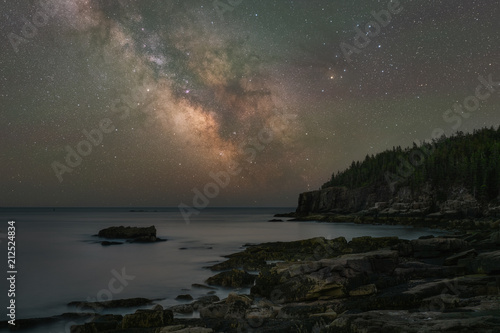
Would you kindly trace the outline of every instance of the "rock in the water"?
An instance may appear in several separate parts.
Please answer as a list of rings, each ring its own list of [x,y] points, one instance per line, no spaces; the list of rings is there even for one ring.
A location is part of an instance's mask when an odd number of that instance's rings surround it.
[[[152,236],[156,237],[156,229],[154,226],[146,227],[129,227],[119,226],[117,227],[110,227],[99,231],[98,236],[99,237],[111,239],[119,238],[120,239],[127,239],[143,237],[148,237]]]
[[[191,295],[187,294],[181,294],[183,295],[179,295],[174,299],[179,300],[193,300],[193,297]]]
[[[233,269],[233,270],[220,273],[207,279],[206,283],[210,285],[216,285],[224,287],[231,287],[235,288],[240,287],[247,287],[252,286],[255,280],[255,276],[241,270]]]
[[[100,230],[97,236],[102,238],[113,239],[126,239],[128,243],[149,243],[166,241],[165,239],[161,239],[156,237],[156,229],[154,226],[146,227],[129,227],[120,226],[116,227],[111,227],[104,229]],[[104,241],[100,243],[104,246],[123,244],[120,242]]]

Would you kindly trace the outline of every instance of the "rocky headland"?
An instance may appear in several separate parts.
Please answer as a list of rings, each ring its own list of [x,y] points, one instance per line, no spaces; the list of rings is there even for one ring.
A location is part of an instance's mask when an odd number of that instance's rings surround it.
[[[483,228],[491,230],[490,225],[500,219],[500,127],[475,131],[471,134],[458,133],[451,137],[442,137],[431,142],[407,148],[395,147],[375,155],[367,155],[363,161],[353,162],[347,169],[332,174],[331,178],[319,190],[300,193],[296,211],[291,214],[285,214],[281,217],[293,217],[299,220],[338,222],[400,224],[447,229],[475,230]]]

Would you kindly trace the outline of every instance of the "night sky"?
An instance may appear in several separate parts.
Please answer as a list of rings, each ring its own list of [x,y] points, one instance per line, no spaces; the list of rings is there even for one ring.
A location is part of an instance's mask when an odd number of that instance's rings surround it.
[[[192,205],[197,193],[205,193],[208,202],[197,204],[215,206],[294,206],[300,192],[319,188],[334,171],[347,167],[351,162],[396,146],[411,146],[414,141],[430,140],[434,135],[500,125],[500,88],[480,81],[500,82],[500,6],[498,0],[403,0],[399,1],[245,0],[184,0],[180,1],[74,0],[0,1],[1,48],[0,53],[0,206],[163,206]]]

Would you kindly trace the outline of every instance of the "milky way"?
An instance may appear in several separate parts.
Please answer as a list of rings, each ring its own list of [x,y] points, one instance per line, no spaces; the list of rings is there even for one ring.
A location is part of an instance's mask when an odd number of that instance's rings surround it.
[[[176,206],[181,203],[192,205],[196,191],[219,181],[217,193],[210,198],[211,206],[293,206],[299,192],[318,188],[334,172],[357,160],[397,145],[407,146],[416,140],[429,140],[437,128],[446,134],[499,124],[500,97],[496,91],[472,114],[456,112],[453,121],[445,111],[474,93],[480,75],[500,82],[499,5],[493,1],[353,1],[341,3],[337,1],[151,1],[46,0],[15,3],[4,1],[1,5],[2,48],[0,54],[2,153],[0,206]],[[213,175],[230,175],[222,180]]]

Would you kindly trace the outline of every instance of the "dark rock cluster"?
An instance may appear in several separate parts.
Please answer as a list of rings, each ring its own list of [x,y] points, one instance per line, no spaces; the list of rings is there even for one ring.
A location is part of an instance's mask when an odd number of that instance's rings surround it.
[[[164,240],[156,237],[156,230],[155,226],[145,227],[129,227],[120,226],[116,227],[111,227],[103,229],[98,232],[97,236],[101,238],[112,239],[126,239],[130,243],[151,243],[155,242],[164,241]],[[105,246],[122,244],[122,242],[110,241],[102,241],[101,245]]]

